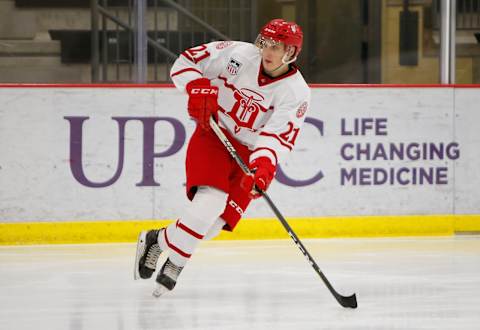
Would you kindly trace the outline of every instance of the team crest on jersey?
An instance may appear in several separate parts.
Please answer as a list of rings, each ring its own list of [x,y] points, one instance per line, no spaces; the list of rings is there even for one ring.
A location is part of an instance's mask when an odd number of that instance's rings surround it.
[[[231,75],[235,75],[237,74],[239,70],[242,65],[242,63],[241,63],[236,60],[232,58],[231,57],[227,66],[227,70]]]
[[[262,95],[252,90],[246,88],[242,88],[239,90],[234,90],[234,97],[237,101],[232,108],[230,114],[231,118],[236,122],[236,126],[235,133],[237,133],[241,127],[252,129],[254,123],[257,117],[260,112],[267,112],[268,110],[259,103],[265,99]]]
[[[299,118],[303,117],[307,110],[308,106],[307,102],[303,102],[299,107],[296,114],[297,118]]]

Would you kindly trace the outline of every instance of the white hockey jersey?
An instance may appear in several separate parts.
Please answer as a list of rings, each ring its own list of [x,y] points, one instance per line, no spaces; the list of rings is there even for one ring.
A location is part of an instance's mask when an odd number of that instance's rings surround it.
[[[250,157],[250,162],[259,157],[264,156],[269,158],[275,165],[284,159],[287,154],[293,149],[310,103],[310,89],[296,66],[292,65],[290,71],[280,77],[272,78],[264,75],[261,66],[261,56],[258,48],[253,44],[235,41],[220,41],[194,47],[184,51],[174,64],[171,70],[171,77],[176,87],[183,91],[190,81],[203,77],[210,79],[212,84],[219,88],[219,94],[218,98],[220,125],[241,143],[253,151]]]

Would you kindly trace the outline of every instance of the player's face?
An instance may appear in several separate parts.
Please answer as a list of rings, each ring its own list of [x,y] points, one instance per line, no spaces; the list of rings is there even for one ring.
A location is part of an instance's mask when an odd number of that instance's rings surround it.
[[[272,75],[272,76],[276,76],[282,74],[284,70],[278,68],[283,65],[282,59],[286,52],[286,46],[281,42],[270,41],[268,40],[261,43],[259,47],[261,49],[262,61],[263,66],[266,72]],[[285,66],[287,69],[288,71],[288,66]]]

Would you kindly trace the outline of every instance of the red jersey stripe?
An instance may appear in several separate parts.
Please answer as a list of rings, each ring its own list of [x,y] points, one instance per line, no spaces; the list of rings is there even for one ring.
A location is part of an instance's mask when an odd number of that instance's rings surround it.
[[[204,235],[202,235],[196,232],[188,227],[182,223],[181,222],[177,222],[177,227],[178,227],[185,231],[185,232],[198,239],[203,239],[204,237]]]
[[[163,229],[164,235],[164,237],[166,242],[170,249],[171,249],[176,252],[182,256],[186,258],[190,258],[191,256],[191,254],[189,254],[183,251],[174,245],[169,241],[166,232],[166,228],[164,231]]]
[[[180,70],[172,74],[171,73],[171,77],[173,77],[177,75],[181,74],[188,71],[193,71],[199,73],[201,75],[203,75],[202,72],[201,73],[198,69],[192,68],[186,68],[181,70]]]
[[[276,139],[280,142],[280,144],[284,146],[290,150],[294,149],[293,148],[292,146],[284,142],[278,135],[270,133],[264,132],[262,132],[258,135],[272,137]]]
[[[260,148],[256,148],[252,153],[252,154],[260,150],[266,150],[270,152],[271,152],[275,159],[275,166],[278,162],[278,160],[276,152],[272,149],[267,147],[258,147]]]

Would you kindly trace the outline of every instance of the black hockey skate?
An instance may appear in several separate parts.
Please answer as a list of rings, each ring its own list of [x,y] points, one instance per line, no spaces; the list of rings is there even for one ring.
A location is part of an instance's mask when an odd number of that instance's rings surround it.
[[[158,230],[142,231],[139,236],[137,243],[137,247],[135,263],[134,276],[135,281],[140,278],[145,279],[150,278],[155,271],[157,262],[160,255],[162,251],[158,244],[158,235],[163,229]]]
[[[178,278],[180,274],[184,267],[177,266],[170,261],[168,258],[167,260],[159,272],[156,278],[156,287],[153,292],[153,296],[158,297],[169,291],[173,290],[176,284]]]

